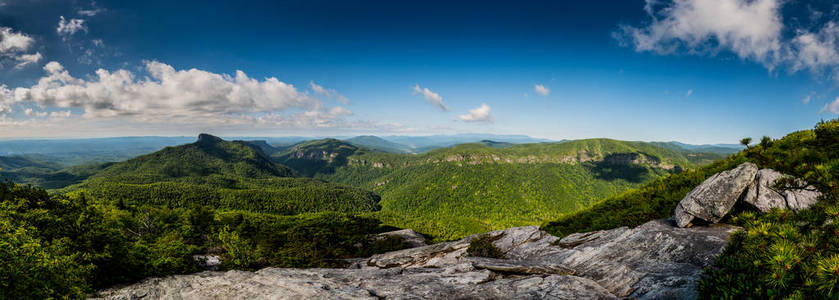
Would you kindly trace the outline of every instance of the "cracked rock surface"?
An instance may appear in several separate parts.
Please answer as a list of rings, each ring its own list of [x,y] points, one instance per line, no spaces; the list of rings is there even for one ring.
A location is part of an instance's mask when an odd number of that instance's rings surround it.
[[[267,268],[254,272],[237,271],[200,273],[147,279],[137,284],[100,291],[98,297],[109,299],[617,299],[626,297],[642,299],[688,299],[696,297],[695,291],[702,269],[721,253],[735,227],[721,224],[707,227],[679,228],[667,220],[655,220],[634,228],[623,227],[610,230],[574,234],[560,240],[534,226],[513,228],[487,233],[497,238],[493,243],[506,254],[504,260],[465,256],[469,243],[476,235],[456,241],[429,245],[381,254],[357,262],[347,269],[299,269]]]
[[[816,188],[799,179],[794,179],[795,187],[779,190],[774,186],[777,180],[787,177],[792,177],[770,169],[759,169],[754,163],[744,163],[733,169],[714,174],[686,195],[680,202],[674,211],[674,217],[679,227],[688,227],[694,219],[700,219],[712,223],[717,223],[728,214],[738,201],[745,202],[762,212],[766,212],[774,208],[785,209],[800,211],[808,208],[819,201],[821,194]]]

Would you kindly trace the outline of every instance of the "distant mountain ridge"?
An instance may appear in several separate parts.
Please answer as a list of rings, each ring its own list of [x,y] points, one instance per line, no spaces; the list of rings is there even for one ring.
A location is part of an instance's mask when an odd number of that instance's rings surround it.
[[[279,163],[287,165],[303,175],[372,190],[382,196],[382,211],[376,214],[391,225],[412,228],[444,240],[482,231],[533,224],[587,207],[594,201],[616,194],[658,177],[696,166],[693,152],[671,145],[667,147],[653,143],[620,141],[607,139],[597,139],[544,143],[516,144],[486,140],[437,149],[419,154],[399,154],[376,151],[334,139],[325,139],[300,143],[271,157]]]
[[[344,139],[344,141],[356,146],[360,147],[364,147],[373,150],[382,152],[395,153],[413,153],[415,149],[406,145],[401,144],[389,141],[382,138],[375,136],[368,135],[364,136],[359,136],[347,139]]]

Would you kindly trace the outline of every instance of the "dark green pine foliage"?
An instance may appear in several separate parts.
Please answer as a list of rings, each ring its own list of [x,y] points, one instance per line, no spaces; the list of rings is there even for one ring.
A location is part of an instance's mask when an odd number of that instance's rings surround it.
[[[329,183],[314,179],[297,177],[294,171],[287,167],[273,162],[257,147],[245,142],[237,141],[229,142],[210,135],[202,134],[196,143],[173,147],[168,147],[160,151],[111,165],[79,184],[65,189],[75,194],[83,193],[96,199],[104,199],[126,206],[149,204],[177,207],[208,206],[220,209],[238,209],[283,214],[294,214],[308,212],[331,211],[360,213],[379,209],[379,197],[371,192],[345,185]]]

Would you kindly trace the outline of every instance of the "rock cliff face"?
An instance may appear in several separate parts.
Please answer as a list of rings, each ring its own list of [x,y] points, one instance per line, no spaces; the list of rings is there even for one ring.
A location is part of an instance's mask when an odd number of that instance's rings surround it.
[[[521,227],[487,233],[496,238],[493,244],[505,253],[505,260],[467,256],[466,251],[474,235],[461,240],[418,247],[378,255],[358,262],[348,269],[290,269],[268,268],[255,272],[232,271],[224,272],[208,272],[149,279],[130,286],[102,291],[99,296],[108,299],[311,299],[511,299],[615,299],[626,297],[645,299],[678,298],[694,298],[699,274],[721,252],[735,227],[726,225],[690,228],[678,228],[668,221],[656,220],[632,229],[624,227],[610,230],[576,234],[560,239],[534,227]]]

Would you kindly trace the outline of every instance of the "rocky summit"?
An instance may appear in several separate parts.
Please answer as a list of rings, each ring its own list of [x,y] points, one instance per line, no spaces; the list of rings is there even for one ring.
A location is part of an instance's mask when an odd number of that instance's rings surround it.
[[[736,227],[722,224],[706,227],[680,228],[666,220],[655,220],[634,228],[623,227],[610,230],[574,234],[560,239],[533,226],[513,228],[487,233],[505,256],[500,259],[467,256],[467,251],[471,241],[480,236],[474,235],[457,241],[434,244],[381,254],[357,262],[347,269],[297,269],[267,268],[254,272],[237,271],[200,273],[149,279],[129,286],[101,291],[97,297],[109,299],[409,299],[617,299],[625,297],[643,299],[696,298],[697,283],[703,268],[711,263],[723,250],[730,234]]]
[[[808,208],[817,202],[822,195],[816,188],[799,179],[793,179],[794,185],[781,190],[775,185],[778,180],[789,176],[771,169],[759,169],[754,163],[743,163],[734,169],[718,173],[711,176],[685,196],[678,205],[673,213],[678,227],[688,227],[695,218],[712,223],[716,223],[729,213],[738,201],[746,203],[762,212],[767,212],[773,208],[788,209],[798,211]]]

